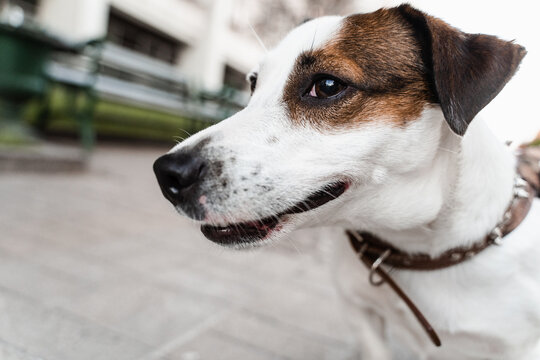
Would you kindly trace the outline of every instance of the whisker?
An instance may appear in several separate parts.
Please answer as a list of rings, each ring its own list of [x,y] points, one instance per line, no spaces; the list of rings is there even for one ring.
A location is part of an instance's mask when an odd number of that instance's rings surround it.
[[[441,147],[438,147],[438,149],[451,153],[458,155],[459,153],[459,152],[445,148]]]
[[[180,136],[173,136],[173,139],[178,143],[179,143],[185,140],[187,138]]]
[[[298,255],[302,255],[301,251],[298,248],[294,243],[294,241],[288,236],[285,237],[289,240],[288,241],[296,251]]]
[[[313,51],[314,47],[314,44],[317,33],[318,28],[316,26],[312,41],[310,48],[310,51]]]
[[[186,130],[182,128],[179,128],[179,130],[184,132],[187,136],[187,137],[191,137],[193,135]]]
[[[246,20],[251,31],[254,36],[259,44],[263,49],[266,52],[264,53],[268,53],[268,50],[264,44],[262,40],[255,30],[250,21],[246,9]]]

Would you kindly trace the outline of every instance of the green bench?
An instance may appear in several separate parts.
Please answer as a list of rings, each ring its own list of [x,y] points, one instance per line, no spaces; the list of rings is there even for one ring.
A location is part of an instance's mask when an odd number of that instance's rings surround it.
[[[0,142],[17,143],[31,142],[35,141],[34,132],[22,121],[22,111],[30,99],[38,97],[43,100],[38,122],[38,127],[43,129],[47,126],[48,90],[51,84],[56,83],[68,88],[74,99],[81,94],[88,99],[84,108],[72,111],[79,123],[82,143],[87,150],[93,146],[92,115],[96,97],[93,89],[97,72],[99,51],[102,40],[94,40],[82,43],[70,43],[57,38],[37,28],[23,27],[15,27],[0,22],[0,89]],[[62,53],[78,55],[87,53],[92,48],[92,54],[89,58],[91,66],[86,70],[87,76],[77,78],[73,72],[65,71],[63,73],[47,71],[47,67],[53,53]],[[76,109],[75,100],[71,105]]]

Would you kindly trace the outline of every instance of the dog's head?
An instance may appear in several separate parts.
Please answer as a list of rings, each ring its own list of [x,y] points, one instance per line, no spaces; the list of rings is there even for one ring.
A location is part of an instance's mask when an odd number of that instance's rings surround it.
[[[406,198],[381,195],[383,189],[389,193],[406,192],[399,180],[405,176],[420,173],[431,165],[443,138],[462,136],[477,113],[494,98],[514,73],[525,53],[522,47],[492,36],[466,34],[407,5],[346,17],[324,17],[309,21],[296,28],[266,57],[249,77],[253,93],[248,106],[237,114],[189,138],[156,161],[154,168],[164,195],[179,212],[201,222],[204,236],[221,244],[239,247],[275,239],[301,226],[327,225],[364,226],[389,217],[386,209],[408,212]],[[414,221],[425,221],[418,213]]]

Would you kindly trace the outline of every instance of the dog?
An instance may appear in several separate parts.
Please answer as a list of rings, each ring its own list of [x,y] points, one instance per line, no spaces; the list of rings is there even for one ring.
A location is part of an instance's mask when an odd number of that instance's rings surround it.
[[[229,118],[186,139],[156,161],[153,167],[163,193],[179,213],[200,222],[202,233],[213,242],[236,249],[256,247],[284,238],[297,228],[334,226],[336,251],[334,273],[349,319],[353,319],[362,359],[485,359],[540,360],[540,205],[537,199],[517,228],[502,239],[502,246],[490,246],[461,264],[433,271],[396,270],[390,274],[438,333],[442,346],[434,346],[411,311],[389,286],[372,287],[368,279],[369,272],[348,242],[344,229],[363,230],[378,237],[404,253],[436,258],[450,249],[469,248],[494,231],[515,196],[516,157],[508,147],[497,140],[477,115],[501,90],[517,70],[527,50],[516,44],[488,35],[465,33],[406,4],[365,14],[323,17],[308,21],[291,31],[248,77],[253,93],[247,107]]]

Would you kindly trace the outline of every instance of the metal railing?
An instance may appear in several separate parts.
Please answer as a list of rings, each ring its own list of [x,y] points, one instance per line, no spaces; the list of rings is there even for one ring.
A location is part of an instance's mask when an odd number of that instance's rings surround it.
[[[213,123],[231,115],[245,106],[249,97],[247,93],[226,87],[217,92],[210,92],[192,88],[188,84],[188,80],[173,66],[111,43],[105,43],[98,60],[99,68],[95,85],[95,90],[100,98],[128,104],[172,113],[199,120],[207,121]],[[71,62],[57,58],[49,67],[49,71],[63,77],[71,77],[75,80],[84,76],[84,70],[76,66]]]

